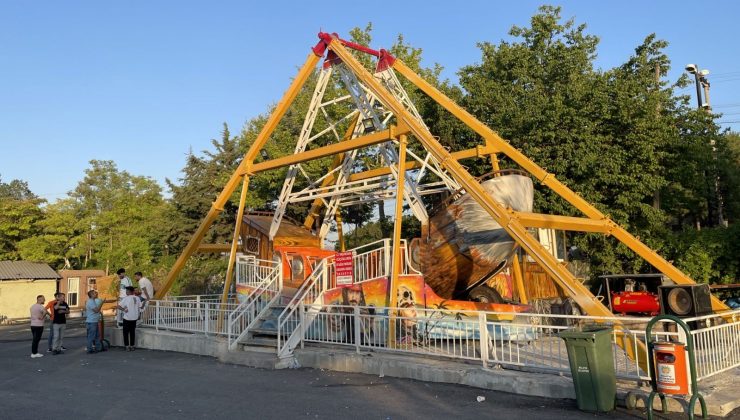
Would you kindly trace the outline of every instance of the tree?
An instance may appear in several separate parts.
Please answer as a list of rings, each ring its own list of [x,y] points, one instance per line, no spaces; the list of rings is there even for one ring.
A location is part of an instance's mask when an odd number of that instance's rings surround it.
[[[70,268],[81,265],[79,259],[74,259],[74,243],[76,219],[75,202],[69,199],[63,199],[47,206],[43,210],[43,215],[37,223],[38,233],[19,242],[18,249],[21,257],[25,260],[43,262],[49,264],[55,269]]]
[[[663,51],[668,44],[650,34],[622,66],[602,71],[593,69],[599,38],[586,33],[584,24],[577,25],[574,20],[561,20],[560,8],[545,6],[531,20],[529,27],[513,27],[510,34],[516,41],[479,44],[482,54],[482,63],[463,67],[460,72],[460,82],[465,92],[462,102],[477,118],[496,130],[513,145],[591,203],[655,249],[663,249],[669,236],[668,221],[707,217],[706,175],[701,173],[706,164],[708,138],[718,135],[717,128],[711,118],[686,109],[683,98],[674,96],[673,87],[663,80],[671,64]],[[589,257],[595,274],[649,270],[648,266],[626,247],[600,235],[578,235],[570,237]],[[569,215],[580,215],[574,208],[548,189],[536,189],[535,211]],[[512,166],[511,162],[503,161],[502,166]]]
[[[108,272],[115,267],[123,266],[149,268],[155,260],[163,255],[164,239],[160,228],[165,225],[165,215],[166,205],[161,194],[161,188],[153,179],[141,176],[135,176],[118,169],[114,162],[91,160],[89,169],[85,170],[85,177],[69,195],[74,202],[71,207],[77,221],[74,226],[75,235],[72,239],[72,248],[68,254],[82,261],[82,267],[90,266],[103,268]]]
[[[40,206],[43,202],[32,193],[25,181],[13,180],[9,183],[3,183],[0,179],[0,260],[16,260],[22,258],[17,248],[19,242],[33,236],[37,231],[36,223],[40,219],[42,212]]]

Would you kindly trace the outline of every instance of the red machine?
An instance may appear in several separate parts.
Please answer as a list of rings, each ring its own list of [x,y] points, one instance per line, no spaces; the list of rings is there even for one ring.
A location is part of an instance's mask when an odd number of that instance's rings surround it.
[[[635,292],[626,291],[622,292],[611,292],[611,304],[613,311],[621,314],[636,313],[641,313],[648,314],[652,316],[657,315],[660,311],[659,299],[657,295],[646,291],[641,291]]]
[[[617,275],[604,275],[599,277],[602,281],[598,290],[595,294],[605,301],[613,313],[624,315],[630,314],[655,316],[661,312],[660,308],[659,287],[673,283],[661,274],[621,274]]]

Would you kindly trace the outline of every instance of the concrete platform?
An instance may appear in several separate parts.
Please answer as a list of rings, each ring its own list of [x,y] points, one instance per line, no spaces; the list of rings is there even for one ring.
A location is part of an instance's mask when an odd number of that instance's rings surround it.
[[[281,360],[276,356],[274,348],[241,348],[235,351],[229,351],[227,341],[221,338],[144,328],[137,329],[137,347],[155,350],[171,351],[213,357],[225,363],[268,369],[277,369],[289,367],[305,367],[318,369],[412,379],[429,382],[459,384],[495,391],[499,391],[537,397],[576,399],[571,377],[565,375],[547,374],[497,368],[484,368],[480,364],[381,352],[358,352],[349,348],[306,347],[295,351],[295,357],[289,360]],[[740,368],[701,382],[701,387],[710,415],[724,417],[740,405],[739,380]],[[632,383],[618,383],[618,403],[629,408],[644,408],[650,389],[646,387],[638,388]],[[112,346],[122,346],[122,335],[119,330],[110,329],[106,331]],[[669,400],[669,411],[674,412],[684,412],[683,404],[675,400]],[[659,412],[659,400],[654,408]]]

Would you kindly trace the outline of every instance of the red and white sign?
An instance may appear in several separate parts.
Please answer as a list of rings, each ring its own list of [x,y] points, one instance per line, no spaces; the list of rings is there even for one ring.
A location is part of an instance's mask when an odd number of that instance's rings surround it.
[[[334,260],[335,264],[336,286],[345,286],[353,284],[353,261],[354,251],[348,251],[344,252],[336,252]]]

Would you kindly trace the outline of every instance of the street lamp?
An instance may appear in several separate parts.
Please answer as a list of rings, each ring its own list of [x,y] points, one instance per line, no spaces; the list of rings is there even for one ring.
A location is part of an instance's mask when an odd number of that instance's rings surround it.
[[[684,69],[689,73],[694,75],[696,87],[698,108],[710,109],[709,100],[709,89],[710,85],[708,81],[705,76],[709,75],[709,70],[699,70],[699,67],[695,64],[687,64]],[[704,104],[702,101],[702,86],[704,89],[706,101]]]
[[[697,95],[698,107],[707,111],[711,111],[711,108],[709,100],[709,90],[710,84],[706,77],[710,73],[708,69],[699,70],[698,66],[694,64],[687,64],[684,69],[689,73],[694,75],[695,79]],[[719,226],[728,226],[723,216],[723,201],[720,188],[719,177],[717,173],[714,177],[714,190],[717,208],[717,219]],[[717,159],[716,152],[716,147],[715,140],[711,138],[710,142],[713,158],[716,164]],[[702,104],[701,95],[701,89],[703,86],[706,102]]]

